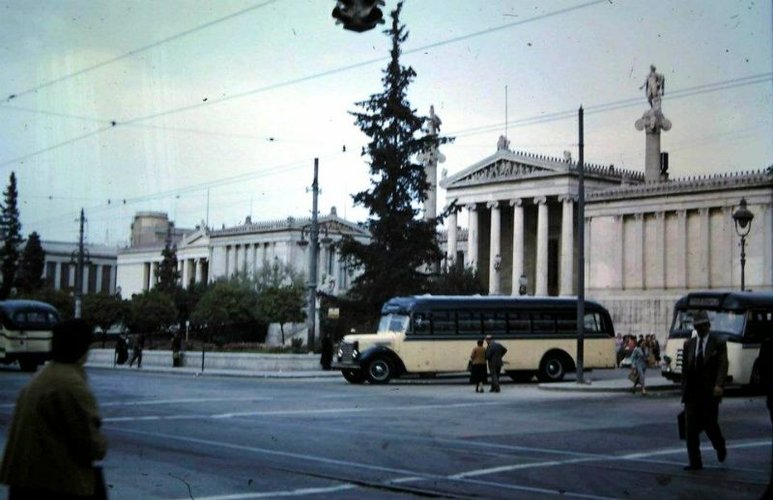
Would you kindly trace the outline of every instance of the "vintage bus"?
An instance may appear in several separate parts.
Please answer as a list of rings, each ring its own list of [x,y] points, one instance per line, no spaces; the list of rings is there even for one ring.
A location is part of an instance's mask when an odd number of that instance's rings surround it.
[[[395,297],[384,304],[376,334],[348,334],[339,344],[333,364],[350,383],[386,383],[392,378],[408,374],[429,375],[444,373],[465,372],[471,351],[477,340],[489,334],[508,349],[504,362],[504,371],[515,380],[527,380],[536,374],[541,381],[561,381],[566,373],[575,370],[577,342],[577,298],[537,297],[430,296]],[[596,302],[586,300],[584,320],[584,368],[611,368],[615,366],[615,333],[611,318],[607,310]]]
[[[59,322],[59,313],[53,306],[43,302],[28,300],[7,300],[0,302],[0,362],[7,364],[18,362],[20,367],[23,371],[35,371],[38,366],[51,358],[51,350],[52,330],[54,325]]]
[[[675,303],[672,323],[665,349],[664,362],[661,372],[664,377],[673,381],[680,381],[682,371],[683,343],[693,335],[692,313],[701,309],[707,311],[711,325],[711,332],[721,335],[727,342],[728,364],[728,382],[741,385],[758,385],[760,374],[758,359],[761,342],[765,338],[773,337],[773,292],[715,292],[704,291],[691,293],[681,298]]]

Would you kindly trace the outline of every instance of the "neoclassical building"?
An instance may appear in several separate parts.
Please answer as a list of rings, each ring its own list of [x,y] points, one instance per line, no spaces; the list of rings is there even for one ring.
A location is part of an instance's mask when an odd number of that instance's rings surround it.
[[[163,213],[143,212],[136,215],[132,228],[132,245],[118,252],[118,282],[124,297],[150,289],[156,284],[158,267],[162,259],[161,252],[166,243],[166,238],[170,237],[177,248],[177,255],[182,284],[185,288],[192,283],[209,282],[221,277],[229,277],[239,272],[250,274],[277,260],[308,276],[311,252],[309,238],[311,218],[290,218],[273,221],[253,221],[249,217],[240,225],[218,229],[208,229],[202,225],[190,230],[169,230],[173,225]],[[339,243],[345,235],[364,242],[369,240],[369,233],[361,226],[338,217],[334,207],[329,214],[320,216],[317,261],[317,283],[319,288],[333,294],[344,292],[350,287],[352,272],[340,258]],[[143,228],[145,237],[135,237],[136,228]]]
[[[773,291],[773,172],[770,168],[754,172],[669,180],[667,176],[645,181],[645,174],[606,166],[585,164],[585,294],[601,302],[612,312],[618,331],[625,333],[655,333],[664,338],[669,325],[673,301],[688,291],[700,289],[740,289],[740,247],[732,216],[742,197],[755,215],[747,241],[746,284],[748,289]],[[465,258],[465,265],[477,267],[491,294],[518,294],[520,282],[525,282],[527,293],[537,295],[576,295],[578,167],[567,153],[563,159],[512,151],[503,140],[494,154],[453,175],[442,179],[440,185],[446,189],[447,204],[457,207],[448,218],[446,249],[448,261]],[[460,249],[459,224],[466,221],[468,234]]]
[[[87,244],[83,246],[85,251],[85,262],[82,279],[82,293],[115,293],[116,287],[116,274],[117,248],[103,245]],[[78,244],[69,242],[40,241],[45,255],[44,262],[43,278],[49,287],[58,290],[74,290],[76,282]]]

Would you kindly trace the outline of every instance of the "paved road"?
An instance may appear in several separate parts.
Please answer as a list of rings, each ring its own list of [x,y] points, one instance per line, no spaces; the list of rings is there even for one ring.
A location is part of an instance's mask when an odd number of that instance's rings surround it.
[[[677,394],[667,390],[645,397],[616,393],[542,391],[533,384],[505,384],[501,394],[477,394],[460,380],[399,381],[383,386],[351,385],[338,378],[300,379],[271,379],[208,377],[121,370],[89,369],[90,379],[101,405],[111,449],[104,465],[112,499],[162,498],[231,499],[293,497],[322,498],[410,498],[421,496],[452,498],[550,498],[558,495],[576,498],[756,498],[767,483],[771,457],[771,430],[763,399],[737,392],[724,400],[721,409],[721,423],[728,439],[729,455],[725,464],[718,464],[708,442],[704,441],[705,471],[689,473],[681,471],[686,459],[683,443],[676,439],[675,416],[680,407]],[[30,376],[13,370],[0,371],[0,431],[4,441],[16,393]]]

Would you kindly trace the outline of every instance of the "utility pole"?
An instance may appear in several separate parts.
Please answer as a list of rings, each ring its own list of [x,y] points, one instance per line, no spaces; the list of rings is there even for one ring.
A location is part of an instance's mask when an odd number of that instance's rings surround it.
[[[584,290],[585,286],[584,265],[585,256],[584,231],[584,205],[585,201],[584,184],[584,112],[582,106],[579,109],[579,146],[578,175],[578,199],[577,232],[578,253],[577,262],[577,353],[576,380],[578,384],[584,384],[584,321],[585,297]]]
[[[318,245],[319,228],[318,221],[318,195],[319,191],[318,180],[318,158],[314,158],[314,173],[312,187],[312,211],[310,232],[309,235],[310,245],[308,289],[309,289],[307,322],[308,322],[307,346],[312,351],[315,346],[316,309],[317,273]]]
[[[76,258],[75,283],[74,300],[75,300],[74,315],[75,318],[82,318],[82,302],[83,280],[84,265],[86,258],[84,248],[84,222],[85,224],[84,210],[81,208],[80,217],[79,242]]]

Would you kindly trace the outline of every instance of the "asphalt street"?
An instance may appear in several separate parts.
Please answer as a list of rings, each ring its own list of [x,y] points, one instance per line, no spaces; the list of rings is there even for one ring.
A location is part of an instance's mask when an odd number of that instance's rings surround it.
[[[99,401],[110,446],[104,467],[112,499],[165,498],[175,499],[324,498],[548,498],[558,496],[576,498],[757,498],[767,484],[771,469],[771,428],[763,398],[734,390],[723,400],[719,419],[728,442],[729,454],[726,463],[719,465],[708,441],[703,438],[704,471],[683,472],[687,457],[683,442],[677,439],[676,416],[681,406],[676,391],[659,391],[645,397],[622,393],[541,391],[536,384],[505,383],[500,394],[477,394],[463,379],[399,380],[383,386],[352,385],[337,377],[284,379],[202,376],[93,368],[87,371]],[[17,392],[31,376],[12,369],[0,370],[0,440],[4,443]],[[612,370],[607,377],[624,377],[625,372]]]

